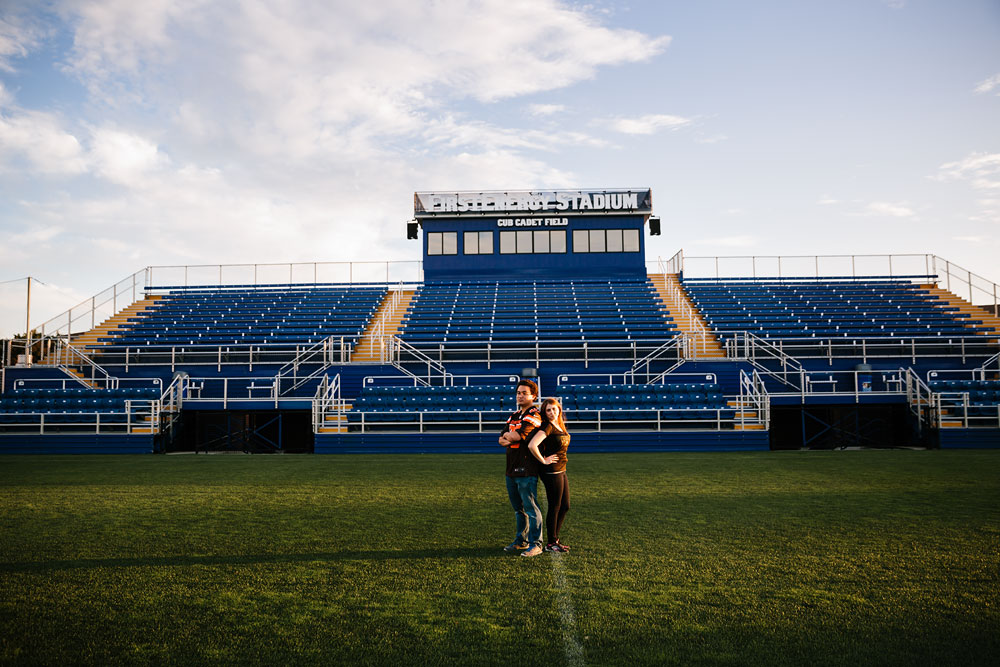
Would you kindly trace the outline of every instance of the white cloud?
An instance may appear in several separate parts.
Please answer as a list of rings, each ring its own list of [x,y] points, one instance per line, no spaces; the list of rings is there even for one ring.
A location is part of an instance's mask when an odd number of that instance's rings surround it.
[[[978,84],[974,90],[975,93],[980,94],[984,94],[989,92],[1000,86],[1000,73],[986,79]],[[1000,95],[999,91],[997,95]]]
[[[952,238],[955,240],[972,243],[982,243],[985,239],[981,236],[956,236]]]
[[[145,138],[129,133],[101,127],[95,131],[92,139],[91,156],[96,172],[104,178],[112,182],[124,185],[137,185],[150,173],[166,165],[168,158],[160,153],[156,145]]]
[[[29,51],[38,45],[42,36],[41,30],[36,26],[26,21],[14,11],[7,11],[9,7],[4,6],[6,14],[0,17],[0,71],[13,72],[15,67],[10,62],[17,58],[22,58],[28,55]]]
[[[823,195],[818,201],[817,203],[824,206],[829,205],[836,205],[841,203],[839,199],[834,198],[829,195]]]
[[[62,128],[58,118],[51,114],[34,111],[15,111],[6,115],[0,112],[0,172],[20,169],[21,163],[29,165],[30,170],[46,174],[80,174],[86,170],[86,161],[82,145],[76,137]]]
[[[608,142],[580,132],[527,130],[511,128],[503,128],[480,121],[461,121],[449,115],[429,122],[424,133],[425,138],[433,145],[443,145],[454,148],[459,147],[476,147],[480,150],[507,149],[551,150],[559,146],[575,146],[608,147]]]
[[[906,0],[884,0],[885,4],[892,9],[903,9],[906,5]]]
[[[444,101],[471,98],[486,102],[567,86],[593,76],[599,67],[647,60],[664,51],[670,37],[651,37],[635,31],[602,27],[586,8],[572,8],[552,0],[447,0],[430,4],[391,0],[374,3],[316,3],[305,0],[263,0],[250,4],[209,3],[202,0],[173,3],[162,0],[138,4],[125,0],[105,0],[91,3],[79,12],[72,70],[98,94],[112,82],[124,79],[144,98],[162,93],[151,76],[172,57],[191,74],[177,81],[187,92],[183,117],[226,116],[229,132],[257,151],[290,153],[299,158],[336,151],[375,150],[380,137],[419,132],[428,112],[434,113]],[[247,108],[254,109],[254,123],[245,122]]]
[[[712,136],[696,138],[696,143],[707,144],[713,144],[720,143],[724,141],[728,140],[729,136],[721,134],[712,135]]]
[[[904,203],[874,202],[868,204],[865,210],[868,215],[899,217],[911,217],[916,214],[911,208]]]
[[[634,135],[649,135],[663,129],[675,130],[691,123],[691,119],[672,115],[656,114],[650,114],[635,118],[617,118],[607,121],[607,125],[613,130],[622,133]]]
[[[528,108],[529,114],[536,116],[547,116],[563,112],[566,110],[565,105],[555,104],[531,104]]]
[[[970,182],[973,188],[981,190],[1000,190],[1000,153],[974,153],[961,160],[941,165],[934,179],[942,181],[960,180]]]

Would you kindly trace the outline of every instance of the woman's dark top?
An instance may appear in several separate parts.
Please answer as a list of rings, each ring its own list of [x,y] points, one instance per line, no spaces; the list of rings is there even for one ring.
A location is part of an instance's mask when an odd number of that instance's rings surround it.
[[[570,440],[570,435],[559,431],[557,426],[551,422],[545,420],[540,429],[547,435],[538,448],[543,458],[555,454],[559,457],[554,464],[541,466],[542,473],[560,473],[566,470],[568,456],[567,452]]]

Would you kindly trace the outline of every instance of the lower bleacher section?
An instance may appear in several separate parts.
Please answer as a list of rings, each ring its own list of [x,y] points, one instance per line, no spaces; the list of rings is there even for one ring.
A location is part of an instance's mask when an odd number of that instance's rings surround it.
[[[745,419],[736,420],[737,410],[730,406],[720,387],[714,383],[679,382],[648,385],[626,384],[592,384],[560,386],[556,393],[562,402],[567,421],[578,431],[692,429],[734,430]],[[515,408],[513,385],[473,385],[469,386],[365,386],[346,415],[349,433],[386,432],[422,432],[430,430],[493,432]]]
[[[157,387],[143,387],[112,389],[79,388],[16,388],[0,397],[0,434],[45,432],[50,433],[113,433],[128,432],[138,427],[149,427],[152,414],[150,406],[161,397]]]

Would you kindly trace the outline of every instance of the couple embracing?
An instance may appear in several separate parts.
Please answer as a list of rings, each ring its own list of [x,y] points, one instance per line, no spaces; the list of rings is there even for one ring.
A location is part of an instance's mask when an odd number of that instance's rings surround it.
[[[557,400],[550,398],[543,400],[540,412],[534,405],[538,395],[537,385],[530,380],[521,379],[516,388],[517,410],[509,418],[499,441],[506,449],[506,482],[509,498],[516,517],[516,532],[514,541],[503,549],[508,552],[522,551],[521,557],[534,557],[545,551],[564,553],[570,550],[559,541],[559,533],[564,518],[569,508],[569,488],[566,470],[568,444],[570,440],[560,405]],[[542,516],[537,503],[537,483],[540,476],[544,485],[548,504],[546,519],[547,543],[542,547]]]

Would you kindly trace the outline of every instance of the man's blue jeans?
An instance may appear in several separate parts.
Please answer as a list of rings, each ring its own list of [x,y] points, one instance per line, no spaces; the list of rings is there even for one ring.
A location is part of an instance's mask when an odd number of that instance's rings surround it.
[[[515,512],[516,524],[516,531],[515,540],[528,544],[541,546],[542,514],[537,504],[537,477],[514,477],[506,476],[506,483],[510,502]]]

